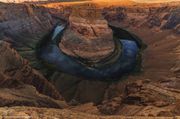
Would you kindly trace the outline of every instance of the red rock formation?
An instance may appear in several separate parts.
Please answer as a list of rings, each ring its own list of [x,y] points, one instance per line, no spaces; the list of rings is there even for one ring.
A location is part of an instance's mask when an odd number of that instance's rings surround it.
[[[100,12],[95,5],[91,4],[87,4],[89,5],[77,6],[74,8],[72,13],[69,18],[69,26],[65,32],[61,42],[59,45],[63,52],[67,54],[72,56],[79,57],[93,61],[99,60],[104,58],[111,54],[114,50],[114,43],[112,34],[112,30],[108,27],[107,21],[103,18]]]

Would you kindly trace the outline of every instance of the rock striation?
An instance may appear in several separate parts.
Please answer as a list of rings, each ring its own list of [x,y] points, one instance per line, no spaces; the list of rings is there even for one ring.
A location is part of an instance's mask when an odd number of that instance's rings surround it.
[[[45,95],[47,95],[55,99],[63,99],[59,93],[54,87],[53,85],[49,83],[45,77],[36,70],[29,66],[28,61],[23,59],[15,50],[10,47],[10,44],[4,41],[1,41],[0,44],[0,58],[1,56],[0,63],[0,72],[6,76],[4,77],[11,77],[7,79],[6,83],[8,84],[8,81],[12,81],[11,80],[11,78],[26,84],[32,85],[41,93]],[[4,82],[3,77],[0,81],[1,82],[3,83]]]
[[[78,57],[91,61],[98,61],[108,56],[113,52],[115,47],[114,44],[113,35],[112,30],[108,27],[108,23],[107,22],[103,17],[97,7],[93,4],[89,4],[85,5],[75,6],[72,11],[72,13],[69,18],[69,25],[67,29],[65,31],[61,41],[59,45],[63,52],[74,57]]]

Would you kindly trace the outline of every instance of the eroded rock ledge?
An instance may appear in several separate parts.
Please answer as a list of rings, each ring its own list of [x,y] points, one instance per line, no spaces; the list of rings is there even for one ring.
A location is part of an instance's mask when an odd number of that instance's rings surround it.
[[[93,115],[85,113],[79,113],[65,109],[61,110],[60,109],[42,108],[24,107],[14,107],[10,108],[4,107],[6,108],[0,108],[0,118],[6,118],[4,119],[13,118],[27,118],[44,119],[48,118],[53,119],[51,118],[64,119],[98,119],[125,119],[129,118],[134,119],[145,119],[143,118],[150,119],[155,119],[153,118],[160,119],[176,119],[180,118],[179,116],[165,117],[151,117],[137,116],[103,116]]]

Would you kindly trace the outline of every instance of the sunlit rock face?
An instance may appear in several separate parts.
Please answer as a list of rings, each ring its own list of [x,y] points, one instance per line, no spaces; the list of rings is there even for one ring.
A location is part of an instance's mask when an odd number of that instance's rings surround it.
[[[59,46],[62,51],[67,54],[75,57],[79,57],[90,61],[98,61],[110,55],[114,50],[115,44],[114,46],[113,35],[112,31],[108,26],[108,22],[104,19],[99,11],[96,6],[91,4],[91,5],[80,6],[73,8],[73,11],[69,18],[69,25],[67,29],[65,31]]]

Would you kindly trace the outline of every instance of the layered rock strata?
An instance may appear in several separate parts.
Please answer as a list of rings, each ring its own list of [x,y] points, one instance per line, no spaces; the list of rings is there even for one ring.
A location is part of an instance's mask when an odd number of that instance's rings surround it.
[[[103,17],[95,5],[90,4],[90,5],[81,6],[77,6],[73,8],[72,13],[69,18],[69,25],[67,29],[65,31],[59,46],[63,52],[74,57],[78,57],[91,61],[98,61],[110,55],[114,50],[115,46],[114,44],[112,30],[108,27],[108,23],[107,22]]]

